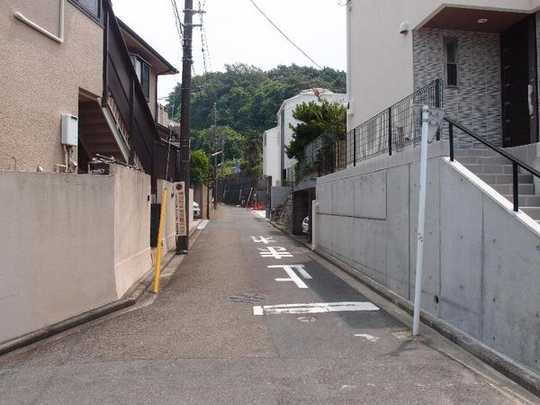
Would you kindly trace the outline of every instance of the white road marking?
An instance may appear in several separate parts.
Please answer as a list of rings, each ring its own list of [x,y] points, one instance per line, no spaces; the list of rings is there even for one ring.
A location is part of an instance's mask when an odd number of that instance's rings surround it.
[[[365,339],[369,341],[370,342],[374,343],[378,341],[379,339],[379,337],[377,337],[367,334],[356,334],[353,336],[357,337],[360,337]]]
[[[282,259],[283,258],[291,258],[294,256],[289,252],[288,252],[286,248],[280,247],[268,247],[266,248],[259,248],[259,253],[261,257],[266,258]]]
[[[295,270],[296,270],[306,279],[313,279],[305,270],[303,265],[274,265],[272,266],[266,266],[270,269],[279,268],[284,270],[290,278],[276,278],[275,281],[280,282],[284,282],[291,281],[295,283],[297,287],[303,289],[307,289],[308,287],[296,273]]]
[[[272,243],[274,242],[273,237],[265,237],[261,236],[258,238],[254,236],[251,236],[252,239],[254,243],[262,243],[267,244]]]
[[[198,230],[204,230],[208,224],[210,222],[207,220],[202,220],[200,224],[197,227]]]
[[[253,306],[253,314],[257,316],[276,314],[312,314],[319,313],[342,312],[369,311],[379,311],[379,308],[370,302],[338,302],[334,303],[320,303],[298,304],[269,305],[267,306]]]
[[[261,218],[266,219],[266,211],[264,210],[252,210],[252,213],[257,216]]]

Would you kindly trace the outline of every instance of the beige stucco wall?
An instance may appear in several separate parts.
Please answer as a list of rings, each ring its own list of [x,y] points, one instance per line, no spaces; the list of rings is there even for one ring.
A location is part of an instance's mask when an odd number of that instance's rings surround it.
[[[117,300],[146,273],[151,269],[150,246],[150,178],[145,173],[122,167],[115,167],[111,176],[72,175],[44,173],[0,172],[0,256],[2,260],[0,271],[0,343]]]
[[[0,255],[2,262],[0,273],[0,342],[16,337],[110,302],[117,298],[113,268],[114,252],[114,178],[109,176],[65,175],[34,173],[0,172]]]
[[[407,21],[412,29],[418,28],[444,5],[452,6],[473,7],[523,12],[532,12],[540,8],[540,0],[456,0],[452,1],[430,0],[351,0],[347,8],[348,42],[348,92],[350,96],[350,109],[348,117],[349,130],[353,128],[413,91],[413,33],[405,35],[399,33],[400,24]]]
[[[64,158],[60,140],[60,125],[61,113],[78,114],[78,102],[79,88],[98,96],[102,94],[102,30],[100,26],[66,1],[65,10],[65,29],[64,44],[59,44],[15,18],[14,13],[18,11],[55,35],[59,35],[59,0],[0,0],[0,82],[2,86],[2,96],[0,102],[0,169],[14,169],[16,159],[18,170],[35,170],[38,164],[48,171],[53,171],[56,163],[63,163]]]
[[[128,289],[151,269],[150,232],[150,216],[151,202],[150,198],[151,190],[150,177],[142,172],[127,168],[115,166],[113,172],[115,183],[114,208],[115,212],[114,231],[115,248],[114,267],[117,297],[121,297]]]

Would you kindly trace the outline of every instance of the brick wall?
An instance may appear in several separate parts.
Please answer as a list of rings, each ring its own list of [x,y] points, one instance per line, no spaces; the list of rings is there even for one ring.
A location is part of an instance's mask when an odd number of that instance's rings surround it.
[[[442,30],[434,29],[422,29],[414,32],[413,49],[414,83],[416,89],[438,78],[445,78],[445,70],[446,62],[444,48],[444,37],[458,38],[458,88],[447,88],[445,79],[444,94],[444,102],[445,110],[450,117],[454,117],[486,139],[497,145],[502,145],[501,98],[500,35],[486,33]],[[455,135],[462,139],[458,131]],[[447,133],[445,129],[443,136]]]

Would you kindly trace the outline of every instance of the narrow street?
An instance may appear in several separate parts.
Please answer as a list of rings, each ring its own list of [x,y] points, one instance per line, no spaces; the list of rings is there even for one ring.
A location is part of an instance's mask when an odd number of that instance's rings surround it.
[[[356,404],[510,404],[527,402],[503,383],[479,373],[436,348],[436,339],[428,338],[414,342],[407,337],[407,327],[346,282],[307,250],[248,211],[240,208],[221,207],[218,216],[201,233],[190,254],[168,281],[158,299],[148,296],[136,307],[77,328],[0,358],[0,404]]]

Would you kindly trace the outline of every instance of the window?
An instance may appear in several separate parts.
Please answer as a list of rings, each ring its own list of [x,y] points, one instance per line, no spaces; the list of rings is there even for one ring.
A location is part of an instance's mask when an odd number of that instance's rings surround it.
[[[458,87],[458,42],[456,38],[445,38],[446,69],[446,80],[447,86],[452,87]]]
[[[137,76],[141,85],[144,95],[148,101],[150,92],[150,66],[144,61],[139,57],[135,55],[131,55],[131,59]]]
[[[79,6],[81,8],[92,16],[98,19],[101,17],[101,9],[100,5],[101,1],[99,0],[72,0],[72,2]]]

